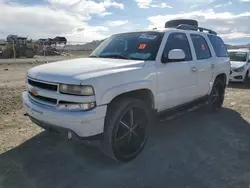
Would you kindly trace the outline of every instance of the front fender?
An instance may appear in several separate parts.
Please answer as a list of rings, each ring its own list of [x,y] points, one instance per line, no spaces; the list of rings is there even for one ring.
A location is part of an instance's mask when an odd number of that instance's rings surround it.
[[[101,105],[108,104],[116,97],[124,93],[141,89],[148,89],[152,91],[152,92],[154,91],[153,86],[153,82],[149,80],[140,80],[142,81],[137,81],[126,83],[119,85],[113,87],[106,90],[100,98],[99,104]]]

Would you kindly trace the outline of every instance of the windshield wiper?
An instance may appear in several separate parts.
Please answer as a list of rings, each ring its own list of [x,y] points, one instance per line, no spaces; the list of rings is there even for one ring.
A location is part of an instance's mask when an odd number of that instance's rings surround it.
[[[94,55],[91,55],[89,56],[88,57],[98,58],[98,56]]]
[[[113,54],[109,55],[100,56],[98,57],[105,58],[119,58],[131,60],[132,59],[128,57],[123,55],[124,54]]]

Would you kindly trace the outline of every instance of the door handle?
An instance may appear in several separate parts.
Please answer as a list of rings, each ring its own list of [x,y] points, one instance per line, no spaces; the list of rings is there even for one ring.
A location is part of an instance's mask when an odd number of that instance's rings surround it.
[[[211,65],[212,70],[215,66],[214,64],[211,64]]]
[[[191,69],[192,72],[196,72],[197,71],[196,67],[193,66]]]

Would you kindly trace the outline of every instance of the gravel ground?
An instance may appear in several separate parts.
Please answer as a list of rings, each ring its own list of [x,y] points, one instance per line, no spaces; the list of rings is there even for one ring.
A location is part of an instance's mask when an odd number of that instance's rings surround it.
[[[195,111],[173,120],[164,122],[156,121],[145,149],[137,159],[127,164],[117,164],[107,158],[96,148],[87,146],[79,141],[68,141],[58,135],[45,133],[42,129],[34,125],[24,114],[21,102],[21,92],[25,89],[24,84],[25,72],[34,65],[25,64],[21,65],[7,65],[0,65],[0,188],[57,188],[61,187],[66,188],[72,187],[77,188],[98,188],[102,187],[113,188],[129,187],[134,188],[207,188],[249,188],[250,182],[250,89],[240,84],[230,85],[227,89],[224,107],[219,113],[214,115],[205,113],[204,109]]]

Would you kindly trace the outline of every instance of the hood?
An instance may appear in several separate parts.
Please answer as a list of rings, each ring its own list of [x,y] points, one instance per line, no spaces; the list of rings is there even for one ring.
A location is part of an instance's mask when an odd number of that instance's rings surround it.
[[[231,67],[232,68],[238,68],[243,66],[247,63],[246,62],[242,61],[230,61]]]
[[[28,76],[35,79],[40,80],[59,83],[74,84],[80,84],[84,80],[92,78],[103,75],[124,71],[130,69],[134,69],[143,67],[146,61],[138,60],[127,60],[119,59],[97,58],[80,58],[78,59],[66,60],[42,65],[31,68],[28,72]]]

